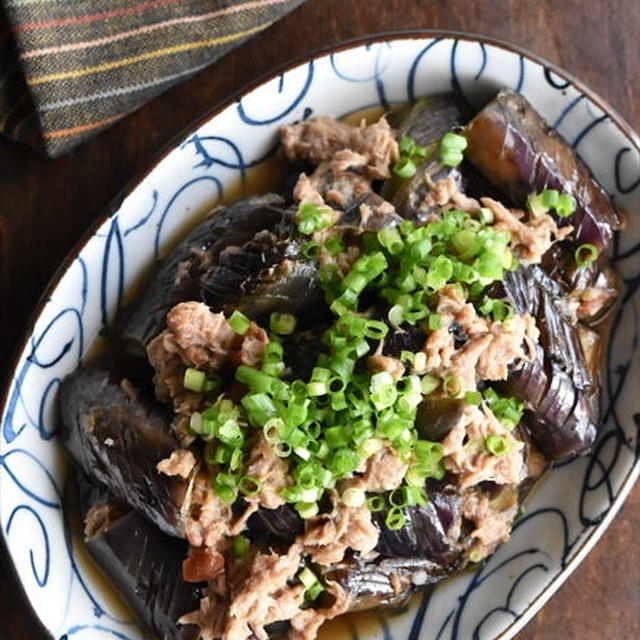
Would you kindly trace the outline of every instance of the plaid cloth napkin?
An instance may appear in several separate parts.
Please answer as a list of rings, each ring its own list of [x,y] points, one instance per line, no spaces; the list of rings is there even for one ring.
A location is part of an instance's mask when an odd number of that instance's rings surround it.
[[[42,145],[51,156],[59,155],[106,127],[187,76],[206,66],[304,1],[295,0],[0,0],[0,132],[15,139]]]

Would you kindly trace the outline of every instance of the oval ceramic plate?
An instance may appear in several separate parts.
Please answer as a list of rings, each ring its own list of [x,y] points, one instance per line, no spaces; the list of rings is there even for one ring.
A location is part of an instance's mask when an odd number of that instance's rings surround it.
[[[340,116],[369,106],[408,102],[420,96],[458,88],[471,104],[480,105],[504,85],[521,92],[574,147],[620,206],[633,213],[640,208],[640,157],[637,140],[622,120],[572,79],[539,60],[503,44],[464,35],[420,34],[380,36],[315,56],[267,79],[214,113],[179,143],[127,194],[113,215],[101,221],[55,277],[18,357],[5,399],[0,440],[0,525],[20,580],[43,626],[56,638],[86,640],[143,638],[140,629],[117,608],[79,557],[61,502],[64,480],[64,459],[55,437],[55,399],[60,380],[76,368],[99,333],[109,329],[125,292],[191,218],[222,196],[227,188],[273,153],[279,125],[319,115]],[[389,618],[375,613],[354,623],[353,636],[433,640],[504,639],[512,637],[555,591],[605,530],[638,474],[637,430],[640,423],[638,336],[640,265],[640,218],[631,215],[627,229],[613,244],[613,259],[626,284],[624,303],[615,317],[602,394],[603,431],[591,455],[560,466],[545,478],[528,502],[526,514],[517,522],[512,537],[480,571],[457,576],[415,601],[407,612]]]

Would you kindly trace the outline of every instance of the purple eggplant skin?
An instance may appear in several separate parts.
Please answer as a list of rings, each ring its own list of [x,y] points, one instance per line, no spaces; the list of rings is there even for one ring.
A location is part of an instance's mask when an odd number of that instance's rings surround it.
[[[186,489],[185,481],[159,473],[155,466],[180,446],[170,430],[170,419],[166,410],[145,400],[129,383],[104,367],[92,366],[78,369],[61,383],[58,398],[60,417],[59,435],[63,446],[73,463],[93,480],[105,486],[119,500],[137,510],[167,534],[179,537],[184,536],[184,526],[180,511]]]
[[[338,583],[351,597],[350,611],[359,611],[381,607],[401,609],[406,605],[411,595],[418,590],[434,584],[450,575],[460,567],[453,565],[445,567],[424,557],[378,558],[372,561],[367,561],[355,555],[320,572],[323,580]]]
[[[468,144],[464,157],[469,161],[518,206],[524,206],[530,192],[539,192],[546,188],[553,188],[574,196],[578,205],[570,218],[561,219],[561,223],[574,225],[576,244],[593,243],[600,251],[607,245],[614,231],[620,228],[622,221],[621,216],[602,187],[596,182],[589,170],[566,141],[551,129],[523,96],[509,90],[503,90],[469,122],[464,131]]]
[[[591,389],[597,386],[597,381],[593,377],[590,367],[586,361],[574,322],[569,300],[563,287],[554,279],[545,273],[543,269],[535,265],[521,266],[517,271],[505,273],[502,285],[505,294],[517,313],[528,313],[535,317],[540,333],[539,340],[547,360],[555,362],[568,374],[578,389]]]
[[[273,509],[260,508],[247,520],[248,535],[252,542],[262,545],[268,548],[284,548],[292,544],[297,536],[304,532],[304,521],[290,504],[285,504]]]
[[[458,128],[468,120],[469,114],[460,96],[454,93],[446,93],[432,96],[416,102],[398,124],[398,141],[407,136],[417,144],[426,148],[426,156],[413,177],[406,179],[395,176],[385,182],[381,189],[381,195],[390,201],[395,207],[398,214],[403,218],[413,220],[420,224],[424,223],[438,207],[426,208],[422,204],[429,191],[429,184],[448,177],[453,177],[459,190],[465,190],[465,180],[459,168],[443,166],[436,157],[437,146],[441,137],[453,128]]]
[[[458,564],[463,545],[453,544],[451,538],[452,531],[459,530],[461,518],[461,496],[459,487],[446,479],[441,482],[429,480],[425,488],[430,500],[425,506],[404,507],[406,524],[398,530],[391,530],[385,525],[386,511],[372,513],[372,520],[379,530],[379,541],[375,551],[385,557],[398,558],[425,558],[443,567]]]
[[[221,251],[214,262],[200,277],[200,290],[198,298],[204,300],[213,311],[231,312],[237,309],[255,321],[268,320],[268,315],[275,310],[292,313],[297,316],[314,315],[319,306],[323,304],[324,296],[316,263],[303,257],[300,250],[307,239],[298,235],[294,221],[294,210],[283,212],[278,223],[253,235],[249,240],[239,246],[233,245]]]
[[[87,550],[104,574],[131,608],[138,620],[157,637],[169,640],[197,640],[199,633],[195,625],[180,625],[176,622],[182,615],[198,609],[204,583],[188,583],[182,580],[182,562],[187,554],[187,543],[163,533],[137,512],[131,511],[85,539]]]
[[[119,336],[131,351],[142,354],[147,343],[164,328],[167,314],[171,307],[180,302],[199,299],[200,277],[209,266],[216,261],[221,251],[230,246],[241,245],[261,230],[271,228],[282,220],[284,199],[275,193],[245,198],[227,206],[216,207],[206,220],[193,229],[181,243],[163,260],[158,264],[154,273],[146,282],[144,289],[131,306],[124,310],[118,332]]]
[[[598,381],[594,376],[594,368],[586,361],[578,335],[578,328],[569,322],[565,291],[538,266],[526,266],[505,275],[502,285],[504,295],[512,304],[516,312],[533,314],[540,332],[540,342],[536,347],[534,358],[511,371],[505,385],[507,391],[519,397],[527,408],[522,421],[537,445],[548,458],[557,460],[588,451],[597,437],[598,413],[597,397]]]

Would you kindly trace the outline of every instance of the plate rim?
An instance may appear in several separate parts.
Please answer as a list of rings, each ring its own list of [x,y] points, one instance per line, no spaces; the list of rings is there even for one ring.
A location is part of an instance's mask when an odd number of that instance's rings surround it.
[[[10,391],[21,356],[27,345],[36,324],[52,294],[77,257],[103,224],[117,212],[124,201],[176,148],[177,143],[193,133],[243,96],[290,70],[323,56],[374,43],[435,38],[458,41],[463,40],[492,46],[535,62],[572,85],[605,113],[640,154],[640,136],[621,114],[612,105],[574,75],[546,58],[508,40],[462,30],[426,29],[385,30],[343,40],[320,47],[289,59],[245,83],[209,108],[175,133],[159,150],[151,154],[143,168],[137,171],[104,207],[66,254],[48,281],[27,321],[10,358],[6,376],[0,389],[0,417],[5,415]],[[575,570],[601,538],[620,509],[640,474],[640,459],[636,459],[606,515],[586,536],[578,551],[565,566],[515,620],[492,640],[510,640],[532,619]],[[0,542],[7,557],[9,570],[30,610],[30,614],[43,634],[51,640],[56,640],[52,632],[46,627],[28,596],[19,575],[2,526],[0,526]]]

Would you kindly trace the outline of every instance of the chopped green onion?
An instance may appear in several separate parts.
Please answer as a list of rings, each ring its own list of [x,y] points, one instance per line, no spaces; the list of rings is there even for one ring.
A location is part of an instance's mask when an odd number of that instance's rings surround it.
[[[557,204],[555,208],[557,213],[560,217],[567,217],[571,216],[574,212],[577,204],[575,198],[569,194],[564,193],[559,196]]]
[[[270,316],[270,329],[275,333],[282,335],[288,335],[294,332],[297,321],[296,317],[290,313],[272,312]]]
[[[354,487],[351,487],[344,490],[341,496],[342,502],[348,507],[358,507],[362,506],[365,502],[366,497],[363,489]]]
[[[246,556],[249,550],[250,542],[248,538],[242,535],[238,535],[233,538],[232,547],[232,555],[237,558],[242,558]]]
[[[206,375],[205,373],[194,368],[187,368],[184,373],[183,384],[185,389],[197,392],[202,392],[206,379]]]
[[[301,248],[301,253],[304,257],[309,259],[313,258],[318,247],[319,243],[314,240],[310,240],[304,244]]]
[[[318,578],[307,566],[298,573],[297,577],[300,581],[307,589],[314,584],[318,582]]]
[[[228,322],[233,331],[238,334],[241,335],[245,334],[251,325],[251,321],[241,312],[236,309],[231,315]]]
[[[389,500],[391,504],[395,507],[404,507],[408,505],[407,496],[406,492],[404,491],[405,487],[400,487],[393,490],[389,495]]]
[[[325,249],[332,255],[336,255],[344,251],[344,247],[340,241],[336,236],[329,236],[324,244]]]
[[[317,502],[298,502],[294,505],[297,511],[301,518],[306,519],[313,517],[318,514],[319,508]]]
[[[440,142],[440,146],[441,148],[454,150],[462,152],[467,148],[468,143],[465,137],[461,135],[450,132],[446,132],[443,136]]]
[[[219,375],[215,374],[209,374],[204,382],[203,391],[207,393],[213,393],[219,390],[222,385],[222,381]]]
[[[443,391],[451,397],[456,397],[460,395],[461,389],[461,381],[459,377],[455,375],[451,375],[444,378],[443,383]]]
[[[575,251],[574,255],[576,263],[580,268],[588,266],[598,258],[598,251],[595,245],[588,243],[586,243],[579,246]]]
[[[409,157],[405,157],[396,162],[393,166],[393,172],[399,177],[403,179],[407,179],[413,177],[417,170],[416,164]]]
[[[428,319],[428,327],[430,331],[435,331],[441,328],[441,315],[434,313],[430,313]]]
[[[477,405],[481,404],[482,400],[482,393],[479,391],[467,391],[464,396],[464,403],[468,405]]]
[[[489,434],[485,440],[485,448],[493,455],[498,456],[502,456],[508,453],[510,449],[509,441],[503,436],[496,434]]]
[[[481,207],[479,211],[479,215],[480,221],[483,225],[491,225],[494,220],[494,214],[489,208],[485,207]]]
[[[469,229],[463,229],[454,234],[452,241],[453,246],[458,253],[466,255],[472,254],[477,242],[475,233]]]
[[[393,530],[398,530],[402,528],[406,523],[406,519],[404,514],[401,508],[397,507],[392,507],[389,511],[385,519],[385,523],[388,529]]]
[[[386,226],[377,233],[378,242],[392,254],[399,254],[403,249],[404,243],[397,229],[392,226]]]
[[[434,376],[429,374],[427,374],[421,377],[421,389],[423,395],[427,395],[433,392],[439,387],[441,382],[440,378]]]
[[[367,498],[367,507],[372,513],[382,511],[385,507],[385,501],[383,497],[379,495],[374,495]]]
[[[190,428],[193,432],[197,434],[202,434],[203,422],[202,414],[198,412],[193,412],[190,417]]]
[[[241,493],[248,497],[252,497],[258,494],[262,489],[263,483],[258,479],[252,476],[242,476],[238,484],[238,487]]]
[[[312,585],[305,591],[305,595],[311,600],[316,600],[321,593],[325,590],[323,586],[320,582],[317,582]]]
[[[454,167],[459,165],[463,160],[463,154],[459,151],[451,149],[440,149],[439,153],[440,159],[443,165]]]

